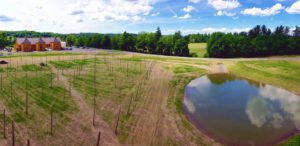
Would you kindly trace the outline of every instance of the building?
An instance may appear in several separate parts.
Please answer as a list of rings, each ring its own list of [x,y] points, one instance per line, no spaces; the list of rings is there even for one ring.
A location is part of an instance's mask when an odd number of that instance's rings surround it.
[[[26,52],[35,51],[46,51],[46,48],[51,48],[53,50],[62,50],[61,41],[59,38],[17,38],[15,43],[14,48],[17,51],[22,51]]]

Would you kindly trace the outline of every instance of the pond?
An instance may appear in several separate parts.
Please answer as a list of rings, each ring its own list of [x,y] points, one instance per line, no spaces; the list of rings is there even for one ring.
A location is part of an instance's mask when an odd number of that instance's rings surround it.
[[[185,89],[185,97],[183,103],[184,112],[195,125],[204,133],[219,142],[230,145],[271,145],[279,142],[299,132],[300,132],[300,97],[286,90],[243,78],[227,74],[213,74],[201,77],[190,82]]]

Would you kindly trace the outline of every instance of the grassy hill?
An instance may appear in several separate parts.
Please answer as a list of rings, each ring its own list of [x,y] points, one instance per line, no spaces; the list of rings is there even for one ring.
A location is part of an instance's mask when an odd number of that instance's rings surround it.
[[[207,44],[205,43],[192,43],[188,45],[190,46],[189,47],[190,53],[195,53],[198,55],[196,56],[200,58],[204,57],[205,53],[206,55],[206,48]]]

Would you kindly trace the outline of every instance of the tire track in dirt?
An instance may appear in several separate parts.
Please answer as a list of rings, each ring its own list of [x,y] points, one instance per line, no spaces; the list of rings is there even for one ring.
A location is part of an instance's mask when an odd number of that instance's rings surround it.
[[[159,65],[155,64],[149,77],[149,81],[146,82],[146,88],[144,92],[143,103],[136,108],[136,111],[134,111],[134,114],[138,116],[138,118],[136,124],[131,130],[130,139],[129,137],[129,142],[133,142],[134,145],[156,145],[157,141],[161,139],[157,139],[156,135],[158,130],[158,126],[161,122],[160,121],[162,115],[161,110],[161,104],[163,99],[168,97],[168,90],[164,87],[168,87],[168,79],[166,79],[166,77],[168,78],[167,73],[161,71],[162,69]]]
[[[156,64],[153,68],[148,81],[147,80],[142,92],[144,96],[140,97],[142,102],[137,104],[134,114],[137,118],[135,126],[132,127],[127,143],[135,145],[151,146],[162,145],[198,145],[197,141],[190,138],[201,137],[203,142],[210,145],[218,145],[213,140],[206,136],[201,133],[197,128],[192,125],[193,129],[190,131],[178,128],[178,124],[181,124],[181,118],[175,111],[173,105],[172,108],[168,107],[168,98],[174,94],[169,92],[169,84],[172,79],[173,75],[172,70],[165,70],[160,64]]]
[[[72,119],[70,123],[66,126],[67,133],[63,131],[59,133],[56,134],[63,137],[66,137],[67,139],[62,138],[59,141],[63,140],[63,143],[69,145],[95,145],[99,130],[101,133],[101,139],[100,144],[103,145],[114,145],[112,146],[120,145],[116,136],[113,131],[109,126],[101,117],[96,114],[95,120],[96,122],[96,126],[93,126],[92,122],[93,114],[93,108],[84,101],[84,99],[78,91],[73,88],[71,88],[71,94],[73,99],[76,103],[79,110],[75,115],[70,115]],[[61,81],[67,90],[70,85],[70,84],[65,76],[64,76],[60,71],[58,75],[59,77],[59,81]],[[56,68],[50,65],[53,71],[57,72]],[[63,144],[60,142],[56,142],[54,143]],[[84,129],[88,129],[89,130],[84,130]]]

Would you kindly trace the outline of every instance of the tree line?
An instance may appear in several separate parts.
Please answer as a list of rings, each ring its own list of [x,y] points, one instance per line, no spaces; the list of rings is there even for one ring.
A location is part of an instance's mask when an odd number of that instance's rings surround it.
[[[188,36],[190,44],[191,43],[206,43],[210,36],[209,34],[201,34],[197,33],[199,34],[189,34]]]
[[[183,37],[180,31],[176,32],[174,35],[170,35],[162,36],[160,28],[158,27],[155,33],[150,33],[142,32],[137,35],[132,34],[125,32],[123,34],[119,35],[110,36],[106,34],[104,35],[98,34],[94,34],[90,36],[81,36],[77,37],[74,35],[67,35],[66,42],[67,46],[71,46],[90,47],[96,48],[111,49],[129,51],[145,53],[156,54],[168,55],[185,56],[190,56],[188,46],[189,40],[189,36]]]
[[[209,38],[207,42],[207,52],[209,57],[225,58],[234,57],[254,57],[276,55],[283,55],[300,54],[300,27],[296,26],[295,30],[291,31],[289,27],[279,26],[272,32],[271,30],[264,25],[258,25],[252,29],[248,32],[234,33],[227,33],[227,34],[220,32],[213,33]]]

